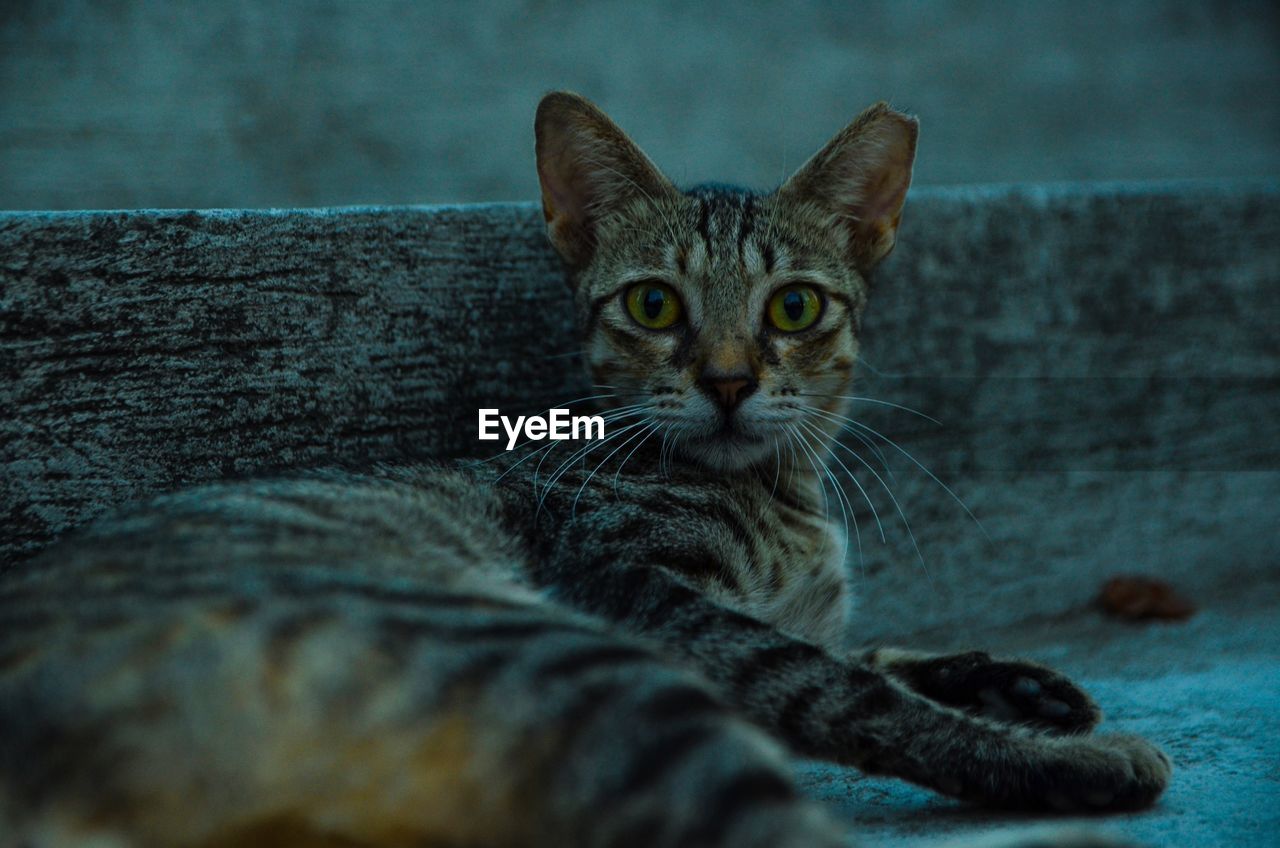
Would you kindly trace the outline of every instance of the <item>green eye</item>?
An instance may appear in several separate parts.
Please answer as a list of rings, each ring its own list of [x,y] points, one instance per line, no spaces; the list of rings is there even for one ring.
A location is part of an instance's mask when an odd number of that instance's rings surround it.
[[[815,323],[822,313],[823,302],[821,296],[811,285],[797,284],[782,288],[771,297],[767,307],[767,316],[771,324],[778,329],[787,332],[796,332],[806,329]]]
[[[667,285],[657,282],[645,282],[634,285],[627,290],[624,297],[627,309],[632,318],[643,327],[654,330],[660,330],[669,328],[678,322],[682,316],[682,306],[676,293]]]

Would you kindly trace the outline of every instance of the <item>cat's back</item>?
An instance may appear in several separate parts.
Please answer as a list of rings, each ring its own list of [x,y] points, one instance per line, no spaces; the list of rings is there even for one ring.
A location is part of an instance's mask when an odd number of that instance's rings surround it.
[[[534,594],[522,585],[518,545],[502,527],[502,505],[492,492],[455,469],[426,466],[398,475],[331,471],[290,478],[219,483],[165,495],[100,518],[0,577],[0,649],[20,657],[57,632],[76,633],[81,640],[114,626],[154,629],[158,621],[209,618],[231,627],[242,615],[224,612],[270,606],[321,606],[355,598],[375,599],[449,594],[530,601]]]

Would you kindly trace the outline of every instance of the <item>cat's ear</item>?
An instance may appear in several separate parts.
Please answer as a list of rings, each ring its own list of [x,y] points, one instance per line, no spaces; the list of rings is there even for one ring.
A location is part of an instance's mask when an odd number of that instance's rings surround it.
[[[892,250],[912,172],[918,133],[918,120],[895,111],[882,101],[867,109],[812,157],[779,189],[779,193],[801,201],[812,201],[834,218],[848,235],[849,256],[860,272],[867,273]]]
[[[570,266],[581,267],[588,262],[595,244],[597,225],[614,210],[639,196],[651,200],[677,191],[626,134],[589,100],[568,92],[554,92],[544,97],[538,106],[535,122],[537,168],[540,182],[543,210],[551,242]]]

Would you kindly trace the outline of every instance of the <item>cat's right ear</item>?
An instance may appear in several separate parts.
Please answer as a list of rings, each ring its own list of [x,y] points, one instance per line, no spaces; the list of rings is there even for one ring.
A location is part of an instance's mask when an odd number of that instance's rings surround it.
[[[538,106],[535,122],[537,168],[540,182],[543,210],[551,243],[571,267],[583,267],[589,262],[596,243],[596,229],[601,221],[626,202],[641,196],[651,201],[676,190],[619,127],[589,100],[570,92],[554,92],[545,96]]]

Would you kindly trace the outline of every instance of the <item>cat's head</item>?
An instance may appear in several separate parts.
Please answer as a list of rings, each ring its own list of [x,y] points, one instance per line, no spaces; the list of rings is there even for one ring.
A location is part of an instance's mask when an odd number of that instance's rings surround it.
[[[833,432],[831,415],[844,409],[858,352],[858,332],[871,270],[891,251],[911,175],[918,123],[880,103],[864,111],[773,193],[757,193],[715,185],[679,191],[602,111],[578,95],[558,92],[543,98],[536,116],[536,148],[543,207],[551,242],[569,266],[586,362],[600,392],[620,411],[611,429],[645,421],[663,429],[680,453],[715,469],[736,469],[763,462]]]

